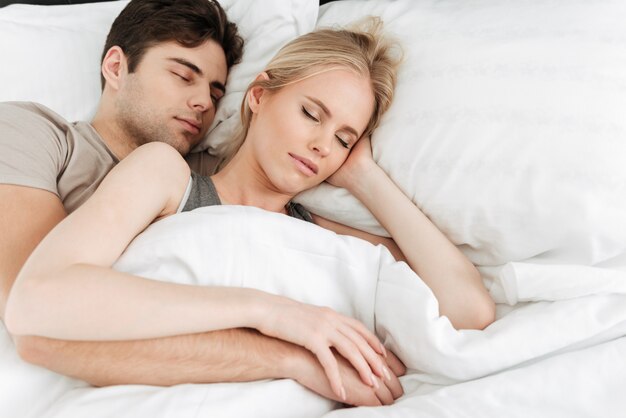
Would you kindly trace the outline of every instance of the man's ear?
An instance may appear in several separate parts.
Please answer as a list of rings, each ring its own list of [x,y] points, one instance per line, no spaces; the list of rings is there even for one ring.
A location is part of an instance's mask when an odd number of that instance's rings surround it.
[[[248,104],[252,113],[256,113],[258,109],[262,99],[263,95],[267,93],[266,89],[262,87],[257,85],[257,86],[252,87],[249,91],[247,96]],[[269,76],[266,72],[262,72],[255,78],[255,82],[260,81],[269,80]]]
[[[118,46],[112,46],[107,52],[104,57],[101,68],[102,74],[106,82],[106,86],[109,86],[115,90],[120,89],[120,82],[122,78],[127,71],[127,62],[126,57],[122,49]]]

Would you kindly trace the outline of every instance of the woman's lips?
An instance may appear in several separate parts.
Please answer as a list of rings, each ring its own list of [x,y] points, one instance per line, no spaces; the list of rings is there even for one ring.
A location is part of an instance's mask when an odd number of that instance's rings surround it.
[[[309,177],[316,175],[318,171],[318,167],[312,161],[300,156],[290,153],[289,154],[297,168],[304,174]]]

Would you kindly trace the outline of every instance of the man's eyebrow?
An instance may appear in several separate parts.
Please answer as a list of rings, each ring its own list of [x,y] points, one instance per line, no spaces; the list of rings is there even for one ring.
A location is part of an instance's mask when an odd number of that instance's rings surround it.
[[[195,73],[200,76],[204,75],[203,71],[196,65],[189,61],[182,58],[174,57],[169,57],[168,60],[176,62],[187,67]],[[218,81],[211,81],[210,86],[219,90],[224,94],[225,92],[225,88],[224,84]]]
[[[332,114],[325,104],[320,100],[314,97],[308,96],[304,96],[308,99],[316,104],[326,113],[329,118],[332,117]],[[361,135],[353,128],[351,126],[345,125],[343,129],[344,129],[349,132],[356,136],[358,139]]]

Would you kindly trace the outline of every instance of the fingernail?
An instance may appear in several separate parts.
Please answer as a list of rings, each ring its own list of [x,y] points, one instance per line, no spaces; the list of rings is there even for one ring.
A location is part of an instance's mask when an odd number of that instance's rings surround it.
[[[373,383],[373,385],[375,389],[379,389],[380,385],[379,387],[378,379],[372,374],[370,378]]]
[[[387,380],[389,381],[391,380],[391,376],[389,371],[386,366],[385,368],[383,365],[383,372]]]
[[[387,353],[386,349],[382,343],[381,342],[380,346],[384,357],[387,358]]]
[[[346,394],[345,389],[342,385],[341,390],[341,397],[343,401],[346,401]]]

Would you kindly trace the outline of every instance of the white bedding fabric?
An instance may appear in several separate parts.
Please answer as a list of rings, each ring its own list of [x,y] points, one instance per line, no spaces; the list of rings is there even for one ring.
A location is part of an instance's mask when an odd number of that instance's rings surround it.
[[[115,268],[155,279],[194,284],[245,286],[276,292],[307,302],[328,306],[358,318],[375,330],[412,370],[402,380],[406,395],[393,406],[369,411],[370,416],[412,416],[418,412],[431,416],[492,416],[502,416],[507,402],[513,402],[509,416],[555,417],[590,416],[619,416],[625,406],[621,392],[626,379],[626,338],[626,297],[623,271],[573,266],[508,265],[494,274],[495,298],[500,300],[498,320],[484,331],[455,331],[445,317],[437,317],[437,300],[405,263],[396,263],[384,247],[377,247],[356,238],[340,236],[311,224],[251,207],[219,206],[176,215],[152,225],[132,243]],[[36,411],[36,417],[133,416],[157,417],[236,416],[320,416],[337,406],[287,380],[241,384],[183,385],[167,388],[128,386],[97,389],[20,362],[6,340],[0,369],[16,379],[2,378],[2,393],[14,394],[2,411]],[[553,278],[549,292],[535,284],[548,276]],[[332,412],[338,414],[365,416],[362,409]],[[540,302],[516,302],[538,298]],[[30,416],[26,413],[9,416]]]

